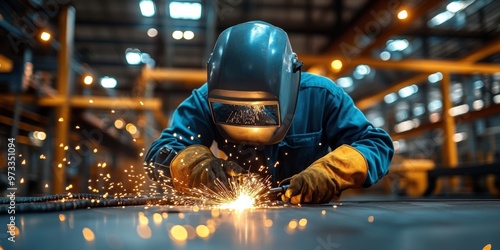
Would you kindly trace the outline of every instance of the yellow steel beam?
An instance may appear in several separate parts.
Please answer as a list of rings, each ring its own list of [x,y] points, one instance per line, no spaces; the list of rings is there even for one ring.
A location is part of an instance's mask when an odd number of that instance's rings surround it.
[[[56,124],[54,140],[54,159],[52,168],[53,172],[52,180],[53,184],[52,189],[55,194],[62,193],[65,191],[66,175],[66,152],[63,146],[67,146],[69,141],[68,137],[70,121],[70,107],[69,103],[70,87],[72,79],[71,74],[71,61],[73,49],[75,14],[75,10],[72,6],[67,6],[62,8],[59,14],[59,28],[60,46],[58,54],[57,88],[58,92],[58,98],[61,99],[61,104],[56,107],[57,120]]]
[[[116,98],[112,97],[92,96],[73,96],[69,101],[69,105],[74,108],[83,108],[106,109],[110,109],[119,110],[123,109],[138,110],[148,110],[161,109],[162,105],[161,99],[157,98],[152,98],[148,99],[142,98],[138,98],[120,97]],[[38,100],[38,105],[43,106],[55,107],[60,105],[63,103],[64,99],[60,97],[43,97]]]
[[[349,63],[354,65],[365,64],[374,68],[396,70],[412,71],[427,72],[431,73],[439,71],[444,72],[467,74],[480,73],[491,74],[500,72],[500,64],[486,63],[479,63],[473,64],[460,61],[438,60],[416,59],[407,59],[399,61],[390,60],[386,61],[366,57],[362,58],[354,58],[349,61]],[[307,56],[302,56],[301,60],[311,62],[331,62],[331,57],[309,55]]]
[[[453,106],[451,99],[451,77],[449,73],[443,73],[443,78],[441,82],[441,93],[443,97],[442,122],[442,127],[444,134],[444,138],[442,145],[442,154],[443,156],[442,161],[443,165],[452,168],[458,166],[458,157],[457,146],[453,138],[455,134],[456,130],[455,121],[454,117],[450,114],[450,110]],[[458,181],[457,177],[450,177],[450,186],[454,192],[458,187]]]
[[[191,86],[200,86],[206,82],[207,76],[207,71],[203,69],[191,69],[169,68],[156,68],[152,69],[144,66],[142,76],[143,80],[169,81],[180,82],[187,84]]]
[[[12,71],[13,65],[12,61],[8,58],[0,54],[0,73],[8,73]]]

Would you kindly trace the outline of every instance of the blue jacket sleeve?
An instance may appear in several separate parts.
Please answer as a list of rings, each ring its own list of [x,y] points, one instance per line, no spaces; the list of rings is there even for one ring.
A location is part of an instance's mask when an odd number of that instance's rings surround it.
[[[325,119],[328,137],[330,141],[331,148],[335,149],[344,144],[349,145],[362,154],[366,161],[368,166],[367,177],[362,186],[367,187],[371,186],[388,173],[390,163],[392,159],[394,152],[393,142],[388,133],[379,128],[375,128],[367,119],[364,115],[354,104],[351,97],[339,87],[333,84],[332,88],[332,92],[326,104],[327,114]]]
[[[177,153],[189,145],[200,144],[208,147],[212,144],[215,128],[212,122],[207,97],[207,87],[205,83],[202,87],[193,91],[191,95],[176,108],[173,113],[170,126],[162,131],[161,135],[151,145],[145,157],[145,163],[150,163],[161,164],[164,166],[169,164],[166,160],[171,160],[171,156],[166,158],[162,155],[163,149],[170,149]]]

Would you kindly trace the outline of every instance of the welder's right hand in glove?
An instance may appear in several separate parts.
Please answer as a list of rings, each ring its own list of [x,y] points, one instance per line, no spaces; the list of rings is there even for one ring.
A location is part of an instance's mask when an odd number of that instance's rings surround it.
[[[361,187],[367,176],[368,165],[363,155],[356,149],[348,145],[343,145],[314,162],[304,170],[291,178],[289,186],[282,198],[283,202],[289,202],[293,204],[308,203],[314,203],[318,204],[331,202],[334,197],[339,196],[343,190],[355,187]]]
[[[243,168],[236,163],[215,157],[208,147],[201,145],[191,145],[179,152],[172,161],[170,165],[170,170],[173,181],[174,188],[178,191],[181,191],[192,188],[198,188],[202,187],[202,184],[211,189],[213,189],[215,184],[216,178],[226,186],[228,186],[228,178],[237,176],[246,172]]]

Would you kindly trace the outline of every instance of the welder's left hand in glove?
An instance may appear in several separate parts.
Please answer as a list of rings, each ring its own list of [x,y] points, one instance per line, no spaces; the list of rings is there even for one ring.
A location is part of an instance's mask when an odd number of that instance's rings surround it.
[[[344,189],[361,187],[367,176],[368,165],[363,155],[356,149],[348,145],[343,145],[314,162],[307,168],[290,179],[290,185],[284,195],[282,195],[282,200],[293,204],[308,203],[314,203],[318,204],[330,202],[335,196],[339,196]]]
[[[170,165],[170,170],[173,181],[174,188],[179,191],[187,190],[193,188],[198,188],[205,186],[213,190],[215,186],[215,180],[218,179],[224,186],[228,186],[228,178],[237,176],[246,173],[244,169],[234,162],[218,158],[214,156],[210,149],[202,145],[191,145],[178,153],[172,161]]]

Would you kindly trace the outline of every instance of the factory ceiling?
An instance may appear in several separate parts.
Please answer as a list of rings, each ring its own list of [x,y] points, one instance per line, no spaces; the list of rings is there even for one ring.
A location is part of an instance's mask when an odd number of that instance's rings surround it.
[[[492,0],[440,1],[408,1],[324,0],[290,1],[242,0],[198,1],[202,6],[200,20],[175,19],[170,16],[169,5],[172,1],[154,0],[155,12],[150,18],[141,15],[140,0],[84,0],[46,0],[15,1],[9,0],[2,4],[2,36],[17,33],[24,35],[30,44],[34,45],[36,54],[35,69],[55,71],[57,42],[52,42],[52,46],[41,44],[34,33],[45,29],[52,32],[57,39],[57,14],[60,5],[66,3],[73,5],[76,11],[74,41],[75,62],[84,66],[79,73],[91,72],[97,79],[107,76],[117,79],[117,90],[131,90],[135,86],[145,61],[157,67],[204,69],[208,56],[219,33],[229,26],[249,20],[263,20],[281,27],[288,32],[293,48],[300,56],[319,55],[343,61],[362,55],[377,58],[389,56],[393,61],[408,58],[458,59],[483,46],[499,35],[500,3]],[[362,98],[409,75],[406,71],[379,72],[364,80],[350,67],[346,67],[341,76],[321,70],[334,79],[355,74],[354,90],[350,92],[354,99]],[[4,39],[0,52],[14,59],[22,56],[17,47],[25,45],[15,39]],[[136,65],[127,64],[126,51],[141,51],[144,61]],[[159,89],[172,89],[183,90],[182,85],[159,84]],[[401,10],[406,10],[407,18],[398,19]],[[174,38],[174,31],[182,31],[180,40]],[[187,31],[194,35],[191,39],[182,36]],[[305,67],[319,66],[306,62]],[[359,68],[360,73],[366,73],[366,68]],[[364,87],[356,88],[356,84]]]

